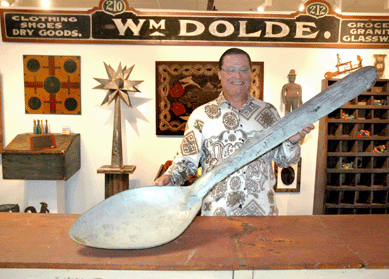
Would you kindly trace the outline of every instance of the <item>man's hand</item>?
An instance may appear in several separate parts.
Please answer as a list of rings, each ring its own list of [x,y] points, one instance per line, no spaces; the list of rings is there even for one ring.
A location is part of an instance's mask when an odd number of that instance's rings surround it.
[[[310,133],[310,131],[314,129],[315,128],[313,124],[308,124],[308,125],[303,127],[303,128],[300,132],[289,138],[289,141],[293,144],[297,144],[300,140],[301,139],[306,135]]]
[[[161,176],[152,183],[151,186],[173,186],[173,184],[171,180],[169,175],[163,175]]]

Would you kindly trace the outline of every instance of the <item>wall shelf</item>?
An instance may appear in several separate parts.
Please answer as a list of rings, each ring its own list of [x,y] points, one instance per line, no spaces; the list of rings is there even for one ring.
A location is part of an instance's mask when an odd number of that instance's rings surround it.
[[[35,134],[29,133],[17,135],[7,146],[2,153],[3,179],[38,180],[67,180],[80,169],[81,165],[80,160],[80,134],[70,134],[66,135],[60,134],[52,134],[56,142],[56,148],[40,150],[31,150],[30,139]]]
[[[319,133],[314,203],[314,214],[389,214],[389,152],[379,153],[373,149],[383,145],[389,149],[389,80],[381,79],[370,89],[320,120],[319,125]],[[322,90],[334,84],[338,79],[324,79],[322,83]]]

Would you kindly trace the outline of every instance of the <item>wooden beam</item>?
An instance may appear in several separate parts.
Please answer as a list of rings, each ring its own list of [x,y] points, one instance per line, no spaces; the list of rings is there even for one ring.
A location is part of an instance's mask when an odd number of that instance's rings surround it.
[[[208,0],[207,9],[208,10],[213,10],[214,4],[214,0]]]

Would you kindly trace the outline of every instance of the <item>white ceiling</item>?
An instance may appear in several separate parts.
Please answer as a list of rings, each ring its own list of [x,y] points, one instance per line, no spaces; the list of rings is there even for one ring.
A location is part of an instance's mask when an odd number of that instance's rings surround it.
[[[138,9],[157,9],[190,10],[203,11],[207,10],[207,5],[209,0],[127,0],[129,6]],[[342,12],[349,13],[389,13],[389,9],[385,9],[389,4],[389,0],[326,0],[334,9],[336,3],[341,2],[342,4]],[[257,7],[264,4],[266,0],[213,0],[215,8],[219,11],[236,11],[238,12],[257,11]],[[270,6],[266,6],[265,11],[281,12],[284,11],[293,12],[298,10],[300,4],[308,0],[267,0],[266,2],[273,4]],[[53,8],[88,8],[97,7],[100,1],[98,0],[51,0]],[[19,7],[40,7],[39,0],[17,0]]]

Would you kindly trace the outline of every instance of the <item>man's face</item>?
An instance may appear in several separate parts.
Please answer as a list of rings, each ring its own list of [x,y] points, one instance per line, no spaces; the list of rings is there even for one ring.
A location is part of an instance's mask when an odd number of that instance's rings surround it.
[[[238,54],[226,55],[223,60],[222,69],[218,73],[224,93],[227,98],[230,96],[243,96],[245,97],[250,88],[251,84],[251,71],[250,64],[248,58],[244,55]]]

